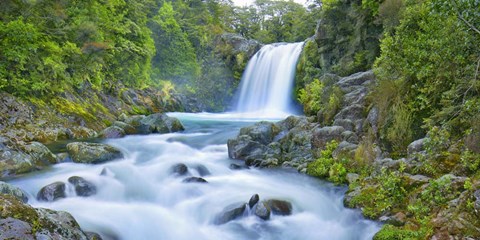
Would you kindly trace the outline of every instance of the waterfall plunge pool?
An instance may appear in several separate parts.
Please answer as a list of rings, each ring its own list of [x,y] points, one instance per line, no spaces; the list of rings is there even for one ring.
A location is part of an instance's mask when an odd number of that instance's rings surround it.
[[[170,239],[174,240],[191,239],[239,239],[284,240],[333,239],[371,239],[380,228],[379,224],[363,218],[358,210],[347,209],[343,205],[344,187],[339,187],[289,170],[264,170],[257,169],[231,170],[228,166],[232,163],[243,164],[228,158],[226,141],[236,135],[241,127],[252,124],[254,119],[241,119],[231,115],[221,114],[170,114],[180,119],[187,130],[181,133],[134,136],[105,141],[123,150],[126,158],[102,164],[94,165],[67,163],[57,164],[47,171],[31,175],[9,182],[27,191],[32,206],[68,211],[75,217],[84,230],[98,232],[106,239]],[[214,224],[215,216],[229,205],[248,201],[253,194],[259,194],[260,199],[277,199],[290,201],[293,207],[292,216],[272,216],[270,220],[264,221],[254,215],[249,215],[221,225]],[[89,197],[76,197],[71,185],[67,187],[67,198],[52,202],[41,202],[34,200],[40,188],[56,181],[66,182],[70,176],[80,176],[97,185],[97,194]],[[171,175],[170,168],[176,163],[183,163],[187,165],[192,176],[198,176],[199,172],[195,168],[200,165],[205,166],[211,174],[204,177],[208,184],[182,183],[183,178]],[[100,175],[103,169],[107,169],[107,175]]]

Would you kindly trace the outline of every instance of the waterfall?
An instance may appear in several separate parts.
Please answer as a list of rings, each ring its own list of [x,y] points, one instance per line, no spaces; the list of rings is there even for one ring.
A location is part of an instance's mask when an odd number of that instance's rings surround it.
[[[238,102],[236,103],[235,110],[242,113],[252,113],[258,116],[272,117],[289,115],[295,112],[294,102],[291,96],[294,83],[297,60],[300,54],[304,43],[277,43],[264,46],[256,53],[248,63],[243,75],[239,88],[238,97]]]

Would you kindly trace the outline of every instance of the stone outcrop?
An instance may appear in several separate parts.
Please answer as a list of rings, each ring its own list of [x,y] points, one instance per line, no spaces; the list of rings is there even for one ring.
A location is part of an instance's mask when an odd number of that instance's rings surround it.
[[[101,163],[115,159],[124,157],[120,150],[114,147],[104,144],[96,143],[78,142],[74,142],[67,144],[67,150],[70,156],[74,162],[79,163]]]
[[[34,208],[24,203],[13,196],[5,195],[0,195],[0,206],[3,206],[0,210],[0,239],[49,239],[68,240],[72,239],[85,240],[92,239],[82,230],[77,222],[69,213],[40,208]]]

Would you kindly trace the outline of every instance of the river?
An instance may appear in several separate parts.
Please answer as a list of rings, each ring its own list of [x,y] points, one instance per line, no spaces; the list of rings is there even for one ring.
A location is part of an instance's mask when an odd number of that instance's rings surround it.
[[[180,133],[130,136],[109,140],[105,142],[121,149],[126,158],[98,165],[79,164],[68,162],[55,165],[50,169],[9,182],[25,190],[29,196],[29,204],[39,207],[68,211],[75,217],[84,230],[98,232],[106,239],[170,239],[174,240],[189,239],[260,239],[264,240],[293,239],[371,239],[380,227],[377,223],[364,219],[358,210],[347,209],[343,205],[343,197],[346,189],[287,169],[251,169],[233,170],[228,167],[233,163],[243,165],[241,161],[228,159],[226,141],[237,134],[240,128],[259,120],[238,118],[227,114],[192,114],[170,113],[182,121],[186,130]],[[261,200],[271,198],[290,201],[293,206],[293,213],[289,216],[281,216],[273,215],[269,221],[264,221],[247,211],[244,217],[221,225],[214,224],[215,218],[226,206],[241,202],[247,202],[253,194],[259,194]],[[89,197],[76,197],[72,186],[67,183],[67,198],[52,202],[41,202],[34,200],[40,188],[55,181],[65,181],[72,176],[80,176],[97,185],[97,194]],[[209,183],[182,183],[183,178],[171,174],[170,170],[173,164],[182,163],[188,165],[190,176],[199,176],[198,166],[205,166],[211,174],[203,177]],[[105,169],[106,175],[99,174]]]

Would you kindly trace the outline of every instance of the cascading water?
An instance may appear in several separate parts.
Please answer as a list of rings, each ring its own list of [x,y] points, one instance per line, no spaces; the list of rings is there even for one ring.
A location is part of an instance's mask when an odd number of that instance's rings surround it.
[[[298,43],[279,43],[263,46],[252,58],[248,63],[243,75],[239,88],[238,99],[235,110],[244,113],[252,113],[256,116],[269,117],[283,117],[291,114],[295,112],[293,101],[291,97],[293,88],[297,61],[303,47],[303,42]]]

